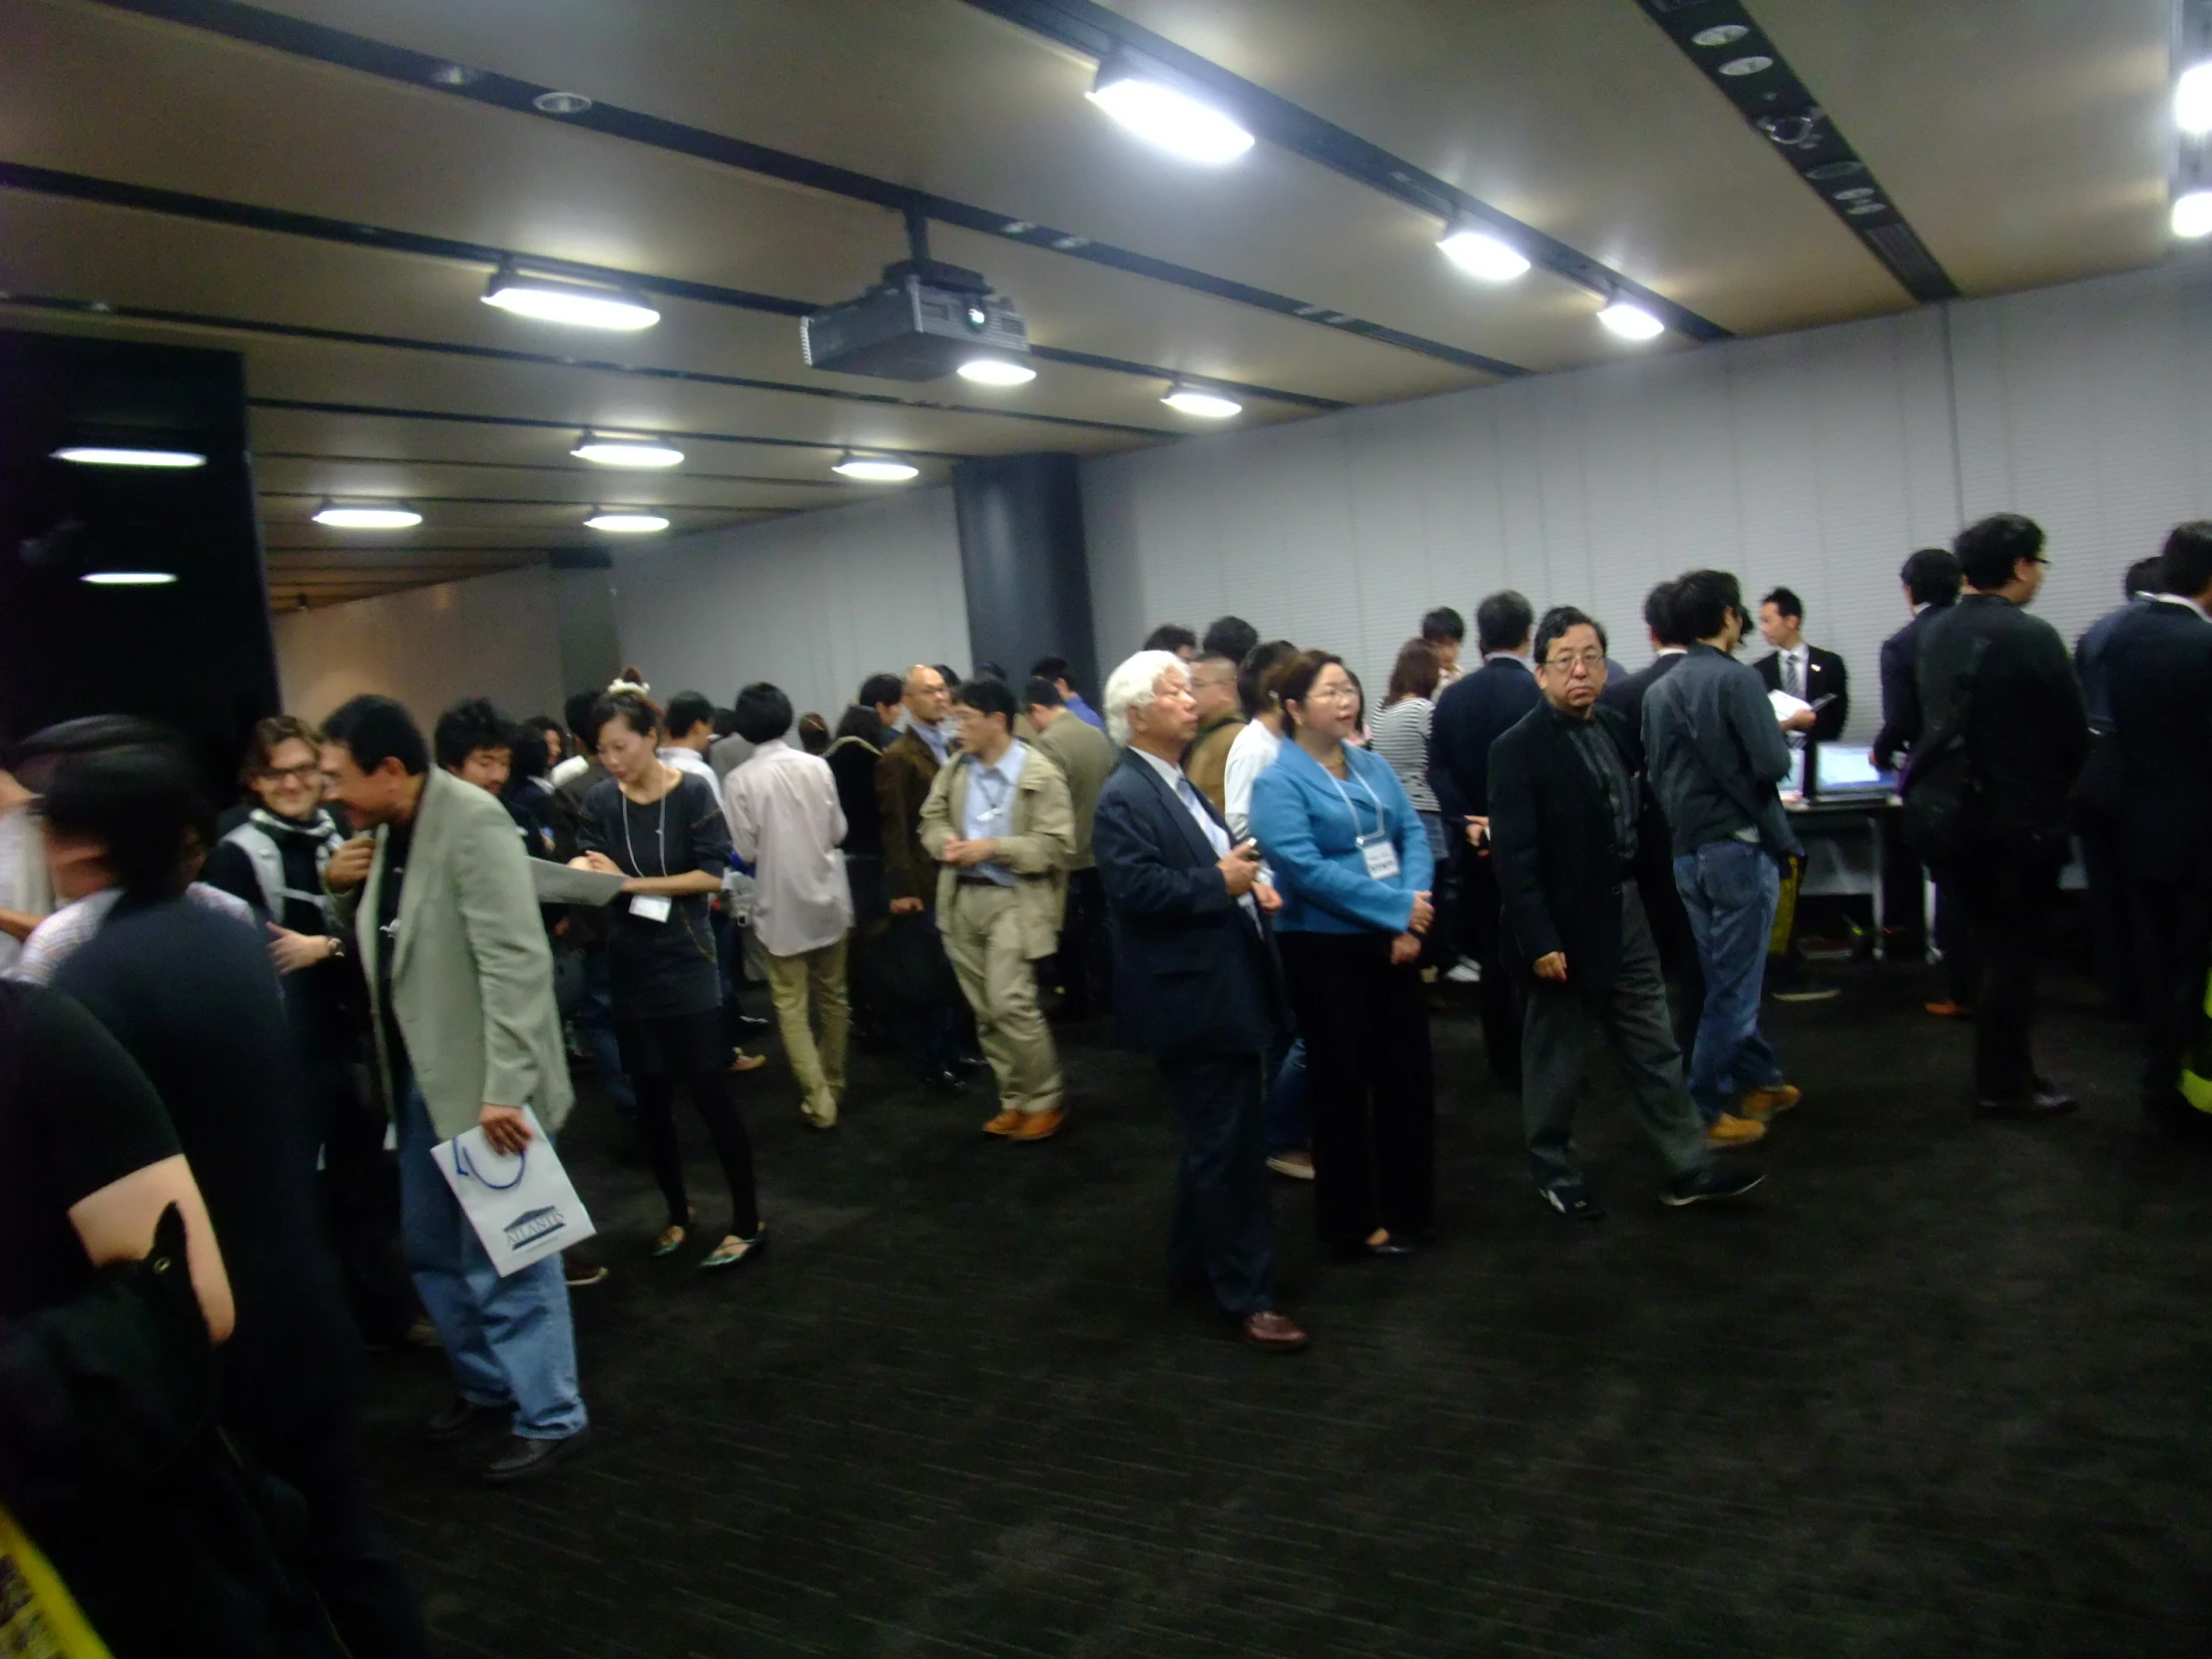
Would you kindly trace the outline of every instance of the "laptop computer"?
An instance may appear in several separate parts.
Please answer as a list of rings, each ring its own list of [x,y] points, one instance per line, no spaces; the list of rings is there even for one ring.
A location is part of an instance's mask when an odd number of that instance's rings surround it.
[[[1897,775],[1875,766],[1870,747],[1822,742],[1812,747],[1813,761],[1809,771],[1811,792],[1817,800],[1881,799],[1896,791]]]

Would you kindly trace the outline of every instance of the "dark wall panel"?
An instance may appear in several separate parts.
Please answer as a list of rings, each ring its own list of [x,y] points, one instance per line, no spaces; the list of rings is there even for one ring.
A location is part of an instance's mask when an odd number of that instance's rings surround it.
[[[977,660],[1000,663],[1019,692],[1029,665],[1042,655],[1059,654],[1069,660],[1072,680],[1095,704],[1101,693],[1094,650],[1090,590],[1076,456],[1056,452],[965,459],[954,468],[953,483],[971,647]]]

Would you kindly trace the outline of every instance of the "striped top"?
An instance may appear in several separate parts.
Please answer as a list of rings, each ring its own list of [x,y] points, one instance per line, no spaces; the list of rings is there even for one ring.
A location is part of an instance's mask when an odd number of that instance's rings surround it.
[[[1427,779],[1428,756],[1434,704],[1426,698],[1404,697],[1381,710],[1370,719],[1370,748],[1388,762],[1404,789],[1413,809],[1420,814],[1436,814],[1441,811]]]

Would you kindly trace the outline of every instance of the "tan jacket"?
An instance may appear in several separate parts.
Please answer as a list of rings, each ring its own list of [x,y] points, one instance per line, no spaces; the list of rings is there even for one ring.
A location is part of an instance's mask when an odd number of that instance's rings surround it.
[[[1033,960],[1054,954],[1058,948],[1068,864],[1074,849],[1073,812],[1066,778],[1050,759],[1032,745],[1015,790],[1010,832],[997,838],[998,862],[1014,874],[1025,956]],[[919,839],[933,860],[948,839],[960,838],[972,767],[956,756],[953,763],[939,771],[921,808]],[[939,864],[935,905],[940,927],[958,884],[953,866]]]
[[[1219,811],[1226,813],[1226,766],[1230,749],[1246,722],[1241,715],[1232,715],[1203,730],[1193,742],[1185,757],[1185,773],[1195,788],[1209,799]]]
[[[1050,758],[1068,781],[1073,821],[1074,850],[1067,867],[1072,870],[1091,869],[1095,864],[1092,847],[1093,822],[1100,793],[1116,762],[1116,749],[1103,733],[1072,714],[1064,714],[1033,740],[1033,747]]]

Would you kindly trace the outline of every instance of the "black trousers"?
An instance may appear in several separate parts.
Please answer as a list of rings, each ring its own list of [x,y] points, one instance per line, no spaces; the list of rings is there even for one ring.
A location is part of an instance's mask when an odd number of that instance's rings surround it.
[[[1460,938],[1480,969],[1479,1004],[1485,1049],[1493,1077],[1510,1090],[1520,1087],[1522,1026],[1518,998],[1503,956],[1501,896],[1491,859],[1463,845],[1454,852],[1459,861],[1459,888],[1461,895]]]
[[[1427,1234],[1433,1223],[1434,1107],[1432,1061],[1425,996],[1415,964],[1391,965],[1386,935],[1281,931],[1278,940],[1293,1008],[1307,1048],[1307,1074],[1313,1119],[1317,1230],[1324,1243],[1341,1249],[1361,1245],[1379,1228],[1405,1239]]]
[[[1267,1064],[1261,1054],[1199,1054],[1160,1062],[1162,1077],[1184,1131],[1184,1145],[1178,1169],[1169,1245],[1170,1280],[1180,1285],[1206,1285],[1224,1313],[1239,1318],[1274,1307],[1275,1234],[1265,1162],[1263,1098]]]
[[[2208,966],[2212,966],[2212,869],[2200,866],[2181,880],[2153,880],[2138,875],[2132,883],[2132,935],[2145,1016],[2144,1060],[2140,1086],[2145,1107],[2154,1117],[2167,1117],[2177,1109],[2187,1109],[2185,1121],[2202,1117],[2179,1096],[2177,1081],[2189,1038],[2203,1005]]]
[[[2123,828],[2110,816],[2084,812],[2079,827],[2096,974],[2108,1011],[2131,1019],[2147,1012],[2160,991],[2140,975],[2147,959],[2136,932],[2140,908],[2127,857]]]
[[[1085,1018],[1097,1008],[1110,1005],[1110,975],[1107,970],[1107,915],[1100,878],[1095,867],[1069,871],[1063,924],[1051,973],[1061,995],[1057,1011],[1070,1019]]]
[[[304,1062],[305,1081],[319,1114],[323,1158],[318,1180],[324,1218],[343,1280],[347,1303],[362,1338],[381,1346],[399,1343],[420,1312],[398,1252],[399,1203],[396,1165],[383,1146],[388,1119],[360,1097],[350,1063],[336,1058],[315,1055]]]
[[[272,1470],[305,1499],[304,1568],[348,1653],[358,1659],[426,1659],[432,1650],[415,1597],[373,1518],[362,1490],[357,1448],[351,1430],[332,1428],[264,1453]]]
[[[2064,837],[2021,831],[1981,842],[1955,870],[1941,872],[1943,879],[1955,884],[1982,965],[1975,1003],[1975,1088],[1979,1100],[2015,1102],[2031,1097],[2037,1082],[2030,1041],[2036,975],[2066,853]]]
[[[1653,870],[1651,858],[1639,865],[1637,885],[1651,938],[1656,948],[1670,1011],[1670,1025],[1680,1056],[1690,1054],[1705,1002],[1703,968],[1686,909],[1673,879],[1671,855],[1657,860],[1659,867]]]

